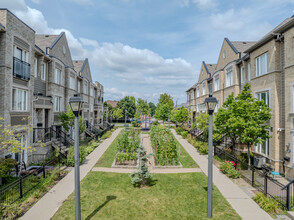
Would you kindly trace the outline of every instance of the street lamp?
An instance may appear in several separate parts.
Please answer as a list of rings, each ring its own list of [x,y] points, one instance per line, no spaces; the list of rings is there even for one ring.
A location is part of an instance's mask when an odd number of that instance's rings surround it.
[[[207,198],[207,217],[212,218],[212,176],[213,172],[212,165],[213,161],[212,160],[212,151],[213,145],[212,141],[213,131],[213,114],[215,107],[217,103],[217,99],[211,95],[209,95],[209,97],[205,99],[204,103],[206,104],[207,109],[209,116],[209,128],[208,147],[208,179]]]
[[[127,115],[127,111],[125,107],[125,129],[127,125],[126,123]]]
[[[74,135],[75,139],[74,151],[75,155],[74,154],[75,166],[75,220],[80,220],[81,218],[80,198],[80,181],[79,162],[79,114],[81,109],[82,111],[83,102],[82,98],[77,96],[77,94],[73,95],[75,96],[69,99],[69,104],[75,116],[75,131]]]

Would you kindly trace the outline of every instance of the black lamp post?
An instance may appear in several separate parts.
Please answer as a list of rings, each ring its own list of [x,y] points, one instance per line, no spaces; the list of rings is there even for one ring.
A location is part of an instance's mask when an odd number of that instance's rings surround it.
[[[212,157],[213,145],[212,141],[213,131],[213,114],[215,107],[217,103],[217,99],[211,95],[209,95],[209,97],[205,99],[204,103],[206,104],[207,109],[209,116],[209,128],[208,147],[208,180],[207,199],[207,217],[212,218],[212,184],[213,171],[212,167],[213,161]]]
[[[82,98],[77,96],[78,95],[75,95],[69,99],[69,104],[75,116],[75,143],[74,148],[75,156],[74,154],[75,164],[75,218],[76,220],[80,220],[81,218],[80,198],[80,179],[79,160],[79,114],[81,109],[82,111],[83,102]]]

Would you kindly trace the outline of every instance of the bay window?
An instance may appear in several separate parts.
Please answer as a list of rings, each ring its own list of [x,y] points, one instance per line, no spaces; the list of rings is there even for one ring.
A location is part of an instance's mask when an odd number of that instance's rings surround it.
[[[233,72],[231,69],[230,71],[226,73],[226,87],[232,86],[233,84]]]
[[[216,77],[215,75],[214,87],[214,91],[218,91],[220,88],[220,82],[219,75],[217,75]]]
[[[203,82],[202,85],[202,95],[206,95],[206,82]]]

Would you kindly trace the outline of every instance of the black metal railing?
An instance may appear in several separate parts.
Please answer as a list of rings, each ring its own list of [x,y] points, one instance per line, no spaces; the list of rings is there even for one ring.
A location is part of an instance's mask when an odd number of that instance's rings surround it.
[[[88,121],[86,119],[85,122],[86,129],[94,135],[96,136],[94,137],[98,137],[102,136],[102,131],[98,128],[97,128]]]
[[[33,143],[39,143],[37,142],[45,143],[51,141],[51,128],[33,128]]]
[[[71,136],[67,134],[63,131],[62,131],[61,127],[57,126],[53,126],[49,129],[51,129],[51,139],[54,139],[60,141],[63,145],[67,147],[70,146],[74,145],[74,140],[70,137]]]
[[[33,190],[37,185],[39,185],[46,176],[46,172],[53,169],[58,159],[59,158],[55,158],[50,161],[46,163],[45,163],[41,166],[35,168],[35,169],[28,171],[24,171],[28,173],[20,176],[17,180],[13,182],[1,189],[0,190],[0,204],[3,203],[11,204],[18,200],[19,199],[23,198],[26,194]]]
[[[269,176],[269,171],[265,169],[261,170],[238,159],[238,158],[222,149],[214,145],[214,156],[218,156],[218,160],[225,161],[234,161],[236,168],[238,168],[242,178],[250,184],[259,191],[264,193],[267,196],[269,196],[275,200],[283,206],[289,210],[294,206],[294,189],[293,182],[286,186]]]
[[[30,80],[30,64],[15,57],[13,57],[13,75],[18,78],[25,80]]]

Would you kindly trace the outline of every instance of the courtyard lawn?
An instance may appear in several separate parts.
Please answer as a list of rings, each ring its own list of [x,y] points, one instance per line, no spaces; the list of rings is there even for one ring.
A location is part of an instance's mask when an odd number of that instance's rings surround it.
[[[113,141],[111,144],[98,161],[95,166],[100,167],[111,167],[112,164],[115,158],[117,151],[117,146],[119,137],[122,135],[123,129]]]
[[[181,154],[179,156],[180,161],[184,169],[185,168],[196,168],[200,167],[198,165],[192,158],[188,153],[177,140],[175,141],[177,141],[179,145],[181,150],[180,149]]]
[[[153,185],[145,188],[134,188],[130,182],[130,178],[128,174],[109,173],[97,172],[90,172],[81,184],[81,205],[82,219],[90,220],[99,219],[192,219],[206,219],[207,178],[204,174],[200,173],[164,174],[158,174],[153,176]],[[238,215],[220,193],[218,189],[214,188],[213,201],[213,219],[241,219]],[[55,220],[74,219],[74,194],[72,193],[69,198],[58,211],[52,219]]]

